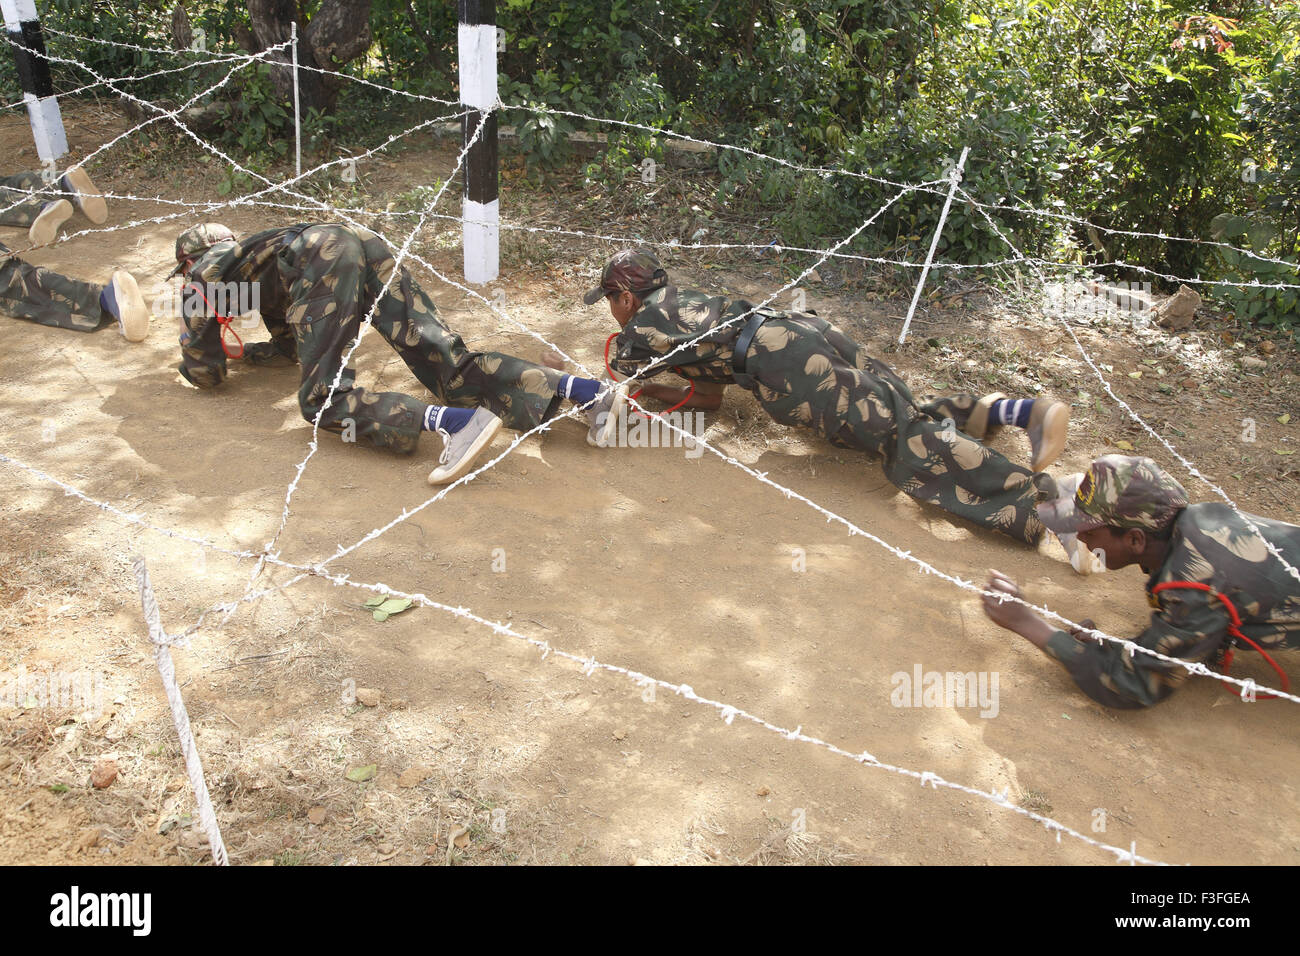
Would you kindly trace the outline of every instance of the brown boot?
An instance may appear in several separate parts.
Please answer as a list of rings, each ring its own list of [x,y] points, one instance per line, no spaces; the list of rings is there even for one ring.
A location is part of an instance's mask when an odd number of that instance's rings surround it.
[[[36,246],[44,245],[54,241],[62,224],[73,214],[73,206],[66,200],[61,199],[47,203],[31,224],[28,235],[31,243]]]
[[[101,224],[107,220],[106,202],[88,174],[78,165],[66,171],[60,182],[65,191],[73,195],[73,202],[92,223]]]
[[[101,297],[101,306],[118,321],[120,333],[130,342],[143,341],[148,335],[150,314],[133,276],[124,270],[117,270],[113,274]]]
[[[1069,406],[1063,402],[1037,398],[1033,402],[1027,431],[1032,449],[1031,471],[1041,472],[1056,460],[1062,452],[1068,436]]]

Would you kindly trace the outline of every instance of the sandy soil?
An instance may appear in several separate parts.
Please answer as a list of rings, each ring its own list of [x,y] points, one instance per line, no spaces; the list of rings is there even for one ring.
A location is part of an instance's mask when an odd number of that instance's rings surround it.
[[[680,449],[593,450],[569,421],[333,566],[339,572],[462,607],[579,655],[655,676],[878,759],[988,790],[1112,844],[1178,864],[1300,861],[1294,714],[1289,703],[1243,704],[1214,682],[1199,679],[1151,712],[1109,712],[1084,697],[1055,663],[984,618],[974,597],[920,572],[709,454],[693,460]],[[235,863],[654,862],[1107,863],[1113,858],[978,798],[933,789],[778,736],[665,692],[648,702],[635,682],[542,656],[522,642],[433,609],[415,609],[377,623],[359,606],[367,594],[312,579],[248,605],[173,653],[225,839]],[[10,466],[0,471],[0,673],[88,670],[104,682],[102,714],[0,704],[0,862],[201,862],[208,858],[142,621],[130,559],[145,556],[169,631],[244,591],[252,566],[128,524]],[[142,518],[236,549],[260,549],[279,520],[286,486],[311,437],[294,400],[297,370],[240,368],[211,395],[178,385],[173,322],[156,318],[150,339],[132,347],[111,330],[87,336],[1,319],[2,451]],[[1104,325],[1082,331],[1124,396],[1249,510],[1296,521],[1295,421],[1295,353],[1287,343],[1229,342],[1210,318],[1183,338]],[[1147,614],[1137,569],[1079,578],[1050,547],[1039,554],[922,508],[887,484],[876,464],[775,425],[736,388],[706,425],[720,448],[892,543],[951,573],[982,580],[991,566],[1015,576],[1036,600],[1117,634],[1135,633]],[[909,346],[891,347],[907,302],[811,286],[808,303],[868,343],[924,392],[934,388],[1035,387],[1074,404],[1074,437],[1055,471],[1064,475],[1123,442],[1170,462],[1096,387],[1064,333],[1031,314],[995,309],[982,294],[930,300]],[[327,434],[303,477],[280,548],[286,561],[314,561],[428,499],[434,442],[409,459],[347,446]],[[577,300],[600,266],[598,247],[575,247],[524,267],[525,250],[507,255],[500,284],[511,314],[594,369],[612,320]],[[30,253],[31,261],[94,281],[124,266],[149,290],[169,268],[176,225],[90,235]],[[895,708],[891,674],[922,670],[998,672],[998,716],[985,719],[973,708]],[[449,320],[473,346],[536,355],[538,344],[465,295],[416,270]],[[761,296],[785,281],[770,262],[681,264],[690,282]],[[385,343],[370,335],[358,354],[361,382],[421,394],[420,387]],[[111,161],[94,169],[101,183],[142,195],[195,195],[194,189]],[[418,185],[429,157],[401,154],[370,170],[369,188],[382,198]],[[92,112],[69,118],[74,152],[101,142],[120,120]],[[0,117],[0,141],[15,167],[35,162],[23,117]],[[297,218],[244,210],[219,217],[239,233]],[[436,236],[421,248],[440,269],[458,270],[459,249]],[[121,773],[106,790],[89,786],[91,766],[107,756]],[[1271,670],[1242,654],[1236,673],[1273,683]],[[164,215],[163,205],[115,204],[116,217]],[[346,702],[351,686],[381,691],[377,707]],[[516,199],[546,206],[546,196],[503,191],[503,218]],[[996,446],[1023,460],[1024,438],[1007,434]],[[1266,372],[1242,373],[1243,355],[1264,357]],[[1240,442],[1243,417],[1256,420],[1257,442]],[[373,763],[376,775],[358,784],[344,774]],[[3,229],[0,240],[18,248],[23,234]]]

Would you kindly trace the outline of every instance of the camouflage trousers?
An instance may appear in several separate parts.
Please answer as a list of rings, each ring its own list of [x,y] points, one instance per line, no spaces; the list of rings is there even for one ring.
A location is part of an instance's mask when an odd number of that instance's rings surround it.
[[[93,332],[115,321],[112,316],[103,311],[100,305],[101,286],[76,280],[27,263],[15,255],[4,245],[0,243],[0,313],[35,322],[42,325],[84,332]]]
[[[44,188],[45,185],[39,173],[26,172],[0,178],[0,225],[12,226],[25,228],[31,226],[47,202],[57,197],[36,198],[29,194]],[[18,203],[12,208],[4,209],[14,203]]]
[[[1036,544],[1045,530],[1035,513],[1036,487],[1031,470],[1014,464],[976,439],[987,435],[987,413],[982,409],[972,422],[977,400],[969,394],[915,401],[907,385],[889,367],[872,357],[829,322],[812,315],[768,319],[758,330],[747,356],[747,369],[756,381],[752,389],[765,410],[780,423],[814,428],[834,445],[881,455],[884,473],[895,486],[918,500],[934,504],[955,515],[1030,544]]]
[[[560,401],[556,389],[563,373],[499,353],[471,351],[440,319],[434,303],[403,267],[394,277],[395,262],[388,247],[374,234],[335,225],[307,227],[280,252],[280,276],[288,284],[290,303],[286,317],[295,334],[302,376],[298,397],[303,417],[315,421],[365,316],[374,305],[373,327],[394,349],[438,404],[465,407],[485,406],[513,430],[529,430],[553,415]],[[355,385],[355,372],[346,368],[320,426],[336,433],[352,427],[356,439],[404,453],[415,450],[426,403],[398,392],[375,393]]]

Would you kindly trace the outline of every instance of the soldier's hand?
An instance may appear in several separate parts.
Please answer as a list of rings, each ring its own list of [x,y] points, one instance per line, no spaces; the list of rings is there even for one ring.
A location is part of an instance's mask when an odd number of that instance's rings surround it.
[[[547,351],[541,355],[540,359],[541,363],[552,369],[562,371],[564,370],[564,362],[561,356],[555,351]]]
[[[1085,641],[1097,640],[1085,632],[1088,630],[1097,628],[1095,622],[1088,618],[1084,618],[1079,623],[1079,627],[1070,629],[1069,633],[1078,640]]]
[[[992,570],[985,590],[993,593],[982,595],[983,608],[987,616],[996,623],[1018,634],[1040,648],[1044,648],[1054,629],[1030,607],[1009,599],[1021,598],[1021,592],[1013,579],[999,571]]]
[[[1032,616],[1032,612],[1025,606],[1010,600],[1003,600],[999,597],[1004,594],[1011,598],[1021,598],[1021,592],[1013,579],[999,571],[993,569],[984,589],[999,596],[982,595],[983,609],[988,617],[1002,627],[1017,631],[1027,616]]]

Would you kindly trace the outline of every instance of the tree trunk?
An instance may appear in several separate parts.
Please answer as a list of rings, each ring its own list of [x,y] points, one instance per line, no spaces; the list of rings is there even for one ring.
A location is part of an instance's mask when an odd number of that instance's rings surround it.
[[[186,12],[182,4],[178,2],[175,6],[172,13],[171,28],[173,40],[173,48],[177,50],[188,50],[193,42],[193,35],[191,25]]]
[[[304,25],[296,0],[248,0],[255,51],[259,52],[289,40],[295,19],[299,24],[299,65],[308,68],[299,72],[300,103],[304,116],[313,108],[325,114],[332,111],[343,82],[336,74],[340,67],[365,53],[372,42],[368,19],[372,0],[323,0],[315,15]],[[293,95],[292,50],[286,49],[267,56],[269,63],[286,65],[271,71],[272,82],[281,101],[291,106]],[[315,72],[314,67],[328,72]]]

